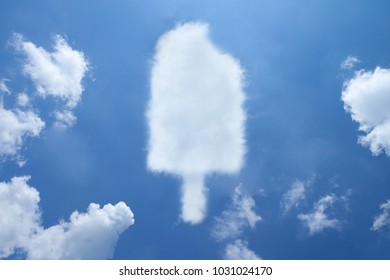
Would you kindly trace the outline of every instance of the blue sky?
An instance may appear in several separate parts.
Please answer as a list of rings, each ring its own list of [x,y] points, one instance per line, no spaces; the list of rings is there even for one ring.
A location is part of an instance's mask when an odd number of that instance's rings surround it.
[[[386,1],[289,1],[285,0],[209,1],[124,1],[117,1],[33,1],[3,1],[0,5],[0,162],[0,259],[49,258],[180,259],[390,259],[390,252],[390,39],[388,34],[390,4]],[[184,186],[202,186],[203,195],[181,196]],[[195,204],[198,215],[192,216],[186,207],[203,198],[205,205]],[[154,146],[163,156],[152,156]]]

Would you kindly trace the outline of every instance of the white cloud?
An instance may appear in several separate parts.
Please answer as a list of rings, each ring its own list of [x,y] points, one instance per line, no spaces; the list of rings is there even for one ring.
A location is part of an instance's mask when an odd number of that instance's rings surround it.
[[[41,225],[41,213],[39,207],[40,196],[37,190],[26,183],[30,177],[13,177],[10,183],[0,182],[0,204],[2,208],[0,219],[0,258],[6,258],[12,255],[18,249],[27,253],[27,258],[32,259],[102,259],[111,258],[120,235],[130,226],[134,223],[134,215],[124,202],[120,202],[115,205],[107,204],[102,208],[97,204],[91,202],[87,213],[74,212],[71,216],[69,222],[62,222],[45,230]]]
[[[45,124],[36,113],[31,110],[9,109],[4,108],[3,98],[0,94],[0,159],[10,157],[18,160],[18,165],[23,165],[23,159],[19,157],[18,153],[22,146],[24,140],[27,136],[34,137],[39,136],[40,132],[44,128]],[[28,102],[28,96],[25,94],[19,94],[17,97],[18,106],[24,107]],[[5,83],[8,80],[4,79],[0,81],[0,93],[10,94],[11,92]]]
[[[27,258],[32,259],[107,259],[112,257],[116,243],[120,235],[130,226],[134,223],[133,214],[123,201],[115,205],[107,204],[102,208],[97,204],[91,202],[87,213],[83,213],[73,212],[70,218],[70,222],[64,222],[41,231],[32,238],[27,248]]]
[[[306,188],[308,184],[305,182],[298,180],[293,183],[293,184],[289,190],[283,195],[281,202],[281,206],[284,210],[284,213],[287,213],[291,208],[295,206],[296,207],[299,203],[301,201],[305,199],[305,194]]]
[[[0,93],[4,93],[9,94],[11,93],[9,89],[6,84],[6,80],[7,81],[9,80],[3,79],[1,80],[0,81]]]
[[[253,251],[248,248],[248,243],[240,238],[243,233],[244,229],[249,228],[253,229],[262,218],[256,213],[254,209],[256,206],[254,199],[250,196],[244,193],[241,186],[235,188],[231,203],[228,207],[228,209],[223,211],[220,216],[215,218],[211,233],[214,238],[219,242],[224,242],[225,246],[223,258],[228,259],[261,259]]]
[[[224,254],[224,259],[231,260],[257,260],[261,259],[256,253],[248,248],[248,246],[247,242],[239,239],[238,239],[233,242],[228,244],[225,249]]]
[[[386,200],[388,201],[380,205],[380,209],[382,210],[382,213],[379,215],[375,217],[371,230],[376,231],[386,226],[390,226],[390,200]]]
[[[341,223],[336,219],[329,219],[328,215],[325,212],[327,208],[332,207],[335,202],[336,202],[337,198],[333,195],[328,195],[321,198],[314,206],[313,212],[306,214],[299,214],[298,219],[302,221],[308,228],[311,235],[321,232],[329,228],[338,229]]]
[[[206,199],[207,189],[203,187],[204,180],[203,176],[199,175],[186,175],[183,179],[182,193],[181,197],[182,211],[181,216],[184,221],[188,222],[193,224],[201,222],[204,218],[206,214],[206,206],[207,202]]]
[[[3,104],[0,103],[0,157],[12,157],[16,156],[21,147],[23,143],[23,139],[27,136],[38,137],[45,124],[33,111],[22,111],[18,109],[14,110],[8,110],[3,107]]]
[[[219,241],[227,239],[235,238],[241,235],[243,230],[247,227],[254,228],[257,222],[261,221],[263,219],[253,210],[256,206],[255,202],[252,197],[243,193],[241,186],[237,186],[234,191],[233,200],[231,205],[229,205],[228,209],[223,211],[220,217],[216,217],[212,231],[212,235]]]
[[[28,106],[30,102],[30,99],[28,95],[24,93],[21,93],[17,95],[17,102],[19,106],[24,107]]]
[[[163,35],[157,45],[151,77],[151,96],[147,113],[147,117],[149,125],[148,168],[154,171],[170,173],[183,177],[182,202],[182,212],[181,216],[184,221],[194,224],[202,221],[206,212],[206,191],[203,184],[205,176],[213,172],[220,172],[232,174],[238,172],[242,166],[245,149],[244,129],[245,113],[243,109],[243,103],[245,98],[243,90],[243,72],[238,61],[228,54],[222,52],[213,45],[208,36],[208,25],[200,23],[189,23],[179,26]]]
[[[65,110],[70,110],[77,106],[80,101],[83,91],[82,80],[88,70],[88,62],[82,52],[72,49],[64,38],[59,35],[54,36],[54,49],[51,53],[41,47],[37,46],[33,43],[25,40],[23,36],[19,34],[14,34],[14,45],[17,50],[26,57],[23,66],[24,73],[32,80],[39,95],[43,97],[52,96],[64,102]]]
[[[359,137],[359,143],[364,146],[369,148],[374,155],[378,155],[383,151],[390,157],[390,69],[385,69],[378,67],[373,71],[366,71],[362,70],[357,72],[353,78],[345,83],[342,95],[345,110],[351,114],[353,120],[359,123],[359,129],[367,134]]]
[[[292,186],[290,190],[285,193],[282,198],[281,205],[285,212],[289,211],[293,206],[297,206],[300,201],[304,199],[305,199],[305,183],[301,181],[296,181]]]
[[[290,208],[296,207],[304,200],[306,199],[306,193],[308,189],[312,185],[316,178],[316,174],[313,174],[310,178],[304,181],[300,180],[295,181],[287,192],[283,194],[280,204],[280,205],[284,212],[284,214],[285,214],[292,209]]]
[[[71,126],[76,122],[76,118],[72,111],[66,110],[62,110],[64,111],[55,111],[54,114],[57,121],[56,121],[55,125],[61,127],[67,127]]]
[[[340,68],[344,70],[348,70],[353,68],[356,64],[360,62],[360,61],[357,57],[349,55],[340,65]]]
[[[0,259],[5,258],[13,254],[17,248],[22,248],[28,244],[31,237],[40,227],[40,213],[38,205],[40,199],[38,191],[26,184],[30,177],[27,176],[23,177],[16,177],[12,178],[11,182],[0,182],[0,204],[1,208],[0,221]]]

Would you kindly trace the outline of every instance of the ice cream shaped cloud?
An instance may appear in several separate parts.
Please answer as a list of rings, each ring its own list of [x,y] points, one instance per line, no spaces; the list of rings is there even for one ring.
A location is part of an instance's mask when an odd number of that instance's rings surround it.
[[[213,172],[233,174],[239,172],[243,164],[245,149],[244,127],[246,118],[243,106],[245,95],[243,89],[243,70],[237,60],[230,55],[219,50],[210,40],[208,33],[209,29],[207,24],[194,22],[180,25],[161,36],[157,44],[151,74],[151,97],[148,105],[147,116],[149,128],[148,156],[147,163],[150,170],[158,172],[170,173],[181,177],[183,181],[182,190],[182,209],[181,218],[186,222],[194,224],[201,222],[205,217],[207,201],[207,190],[204,185],[205,176]]]

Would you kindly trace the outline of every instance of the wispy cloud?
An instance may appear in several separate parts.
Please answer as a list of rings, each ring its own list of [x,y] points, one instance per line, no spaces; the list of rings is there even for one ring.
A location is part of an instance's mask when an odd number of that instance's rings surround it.
[[[247,194],[245,194],[241,186],[235,188],[231,203],[226,210],[223,211],[220,216],[215,218],[211,233],[214,238],[219,242],[227,242],[224,253],[224,258],[229,259],[259,259],[259,257],[252,251],[248,248],[248,243],[240,239],[240,237],[245,229],[248,228],[253,229],[256,225],[262,219],[255,211],[256,204],[253,198]]]
[[[0,82],[0,93],[10,94],[11,93],[7,85],[6,86],[6,81],[8,80],[4,79],[1,79]]]
[[[314,180],[314,176],[308,180],[307,181],[297,180],[293,183],[290,189],[283,195],[281,200],[280,205],[284,212],[285,213],[286,213],[291,210],[292,207],[297,207],[301,201],[305,200],[307,188],[311,186]]]
[[[204,186],[204,179],[206,175],[215,172],[228,173],[232,174],[238,172],[242,166],[245,149],[244,129],[245,113],[243,109],[243,103],[245,98],[243,90],[243,71],[238,61],[228,54],[221,52],[210,40],[208,34],[208,25],[200,23],[188,23],[179,26],[163,35],[157,45],[151,77],[151,96],[147,113],[147,117],[149,125],[148,168],[154,171],[170,173],[178,175],[183,179],[182,194],[182,212],[181,216],[184,221],[194,224],[200,222],[204,219],[206,211],[206,190]]]
[[[24,73],[33,81],[38,95],[43,97],[52,96],[63,103],[61,110],[66,110],[68,114],[72,114],[72,109],[75,108],[80,101],[83,90],[82,80],[88,71],[89,63],[82,52],[72,49],[64,38],[59,35],[54,36],[54,44],[52,53],[46,50],[25,39],[21,34],[15,34],[13,44],[16,50],[25,56],[23,67]],[[65,126],[73,124],[68,122],[63,123],[61,118],[56,120]]]
[[[341,226],[340,221],[336,219],[330,219],[325,212],[328,208],[333,206],[333,205],[337,200],[336,196],[332,194],[333,195],[327,195],[323,197],[315,204],[312,212],[307,214],[299,214],[298,219],[302,221],[308,229],[311,235],[318,233],[330,228],[337,229]]]
[[[224,259],[229,260],[257,260],[261,259],[256,253],[248,248],[248,244],[247,242],[240,239],[238,239],[233,242],[229,243],[226,247],[224,253]]]
[[[255,212],[256,205],[254,199],[250,196],[244,193],[241,186],[235,187],[234,193],[232,198],[232,202],[227,209],[222,212],[220,216],[215,218],[214,225],[212,231],[212,235],[218,240],[223,240],[233,238],[240,236],[245,228],[254,228],[257,223],[263,219]]]
[[[378,155],[383,151],[390,157],[390,69],[385,69],[378,67],[373,71],[365,71],[363,70],[356,72],[355,76],[344,84],[344,88],[342,92],[342,98],[345,110],[351,114],[353,120],[359,123],[359,129],[367,134],[359,137],[359,143],[364,146],[369,148],[374,155]]]
[[[387,200],[386,202],[380,205],[380,209],[382,210],[382,213],[379,215],[375,217],[373,224],[371,228],[372,231],[377,231],[384,227],[389,226],[390,226],[390,200]]]
[[[54,115],[57,121],[56,124],[60,126],[70,127],[71,126],[76,122],[76,117],[71,110],[64,110],[62,111],[56,111],[55,110]]]
[[[86,213],[73,212],[68,223],[64,221],[45,230],[41,225],[41,212],[39,206],[40,197],[38,191],[27,184],[29,176],[11,178],[11,182],[0,182],[0,203],[2,210],[0,217],[0,258],[6,258],[14,254],[17,249],[26,253],[28,259],[104,259],[112,257],[116,243],[120,235],[130,226],[134,223],[134,215],[124,202],[120,202],[115,205],[108,204],[101,208],[98,204],[91,203]]]
[[[306,187],[304,182],[300,181],[296,181],[291,187],[291,189],[289,190],[283,195],[281,203],[281,207],[283,208],[285,213],[289,211],[293,206],[297,206],[300,201],[305,199],[305,189]]]
[[[344,70],[348,70],[353,68],[356,64],[360,62],[360,61],[356,56],[352,56],[350,55],[340,64],[340,68]]]

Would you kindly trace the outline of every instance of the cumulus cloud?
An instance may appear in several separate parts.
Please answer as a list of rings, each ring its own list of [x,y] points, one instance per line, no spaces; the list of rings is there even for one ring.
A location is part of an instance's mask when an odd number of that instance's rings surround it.
[[[356,56],[352,56],[350,55],[340,64],[340,68],[344,70],[348,70],[353,68],[356,64],[360,62],[360,61]]]
[[[245,194],[241,186],[235,188],[231,203],[226,210],[223,211],[220,216],[215,218],[211,233],[214,238],[219,242],[226,242],[226,246],[224,252],[224,259],[260,259],[256,254],[248,248],[248,243],[240,238],[246,228],[252,229],[256,226],[257,222],[261,221],[262,219],[255,211],[256,204],[253,198],[249,195]]]
[[[28,186],[27,182],[30,177],[26,176],[22,177],[15,177],[9,182],[0,182],[0,204],[2,209],[0,216],[0,258],[5,258],[13,254],[17,248],[23,248],[28,244],[30,239],[37,231],[40,227],[40,211],[38,205],[40,199],[38,191],[34,188]]]
[[[40,132],[44,128],[45,124],[40,118],[40,117],[31,110],[27,111],[22,111],[18,109],[13,110],[9,110],[4,108],[2,103],[0,101],[0,157],[13,157],[17,155],[23,143],[24,138],[28,136],[33,137],[39,136]]]
[[[247,242],[239,239],[238,239],[233,242],[228,244],[225,249],[224,254],[224,259],[229,260],[257,260],[261,259],[256,253],[248,248],[248,246]]]
[[[13,177],[10,183],[0,182],[0,204],[3,210],[0,216],[0,258],[6,258],[12,255],[18,249],[26,253],[28,259],[102,259],[111,258],[119,236],[130,226],[134,223],[134,215],[124,202],[120,202],[115,205],[108,204],[100,208],[99,204],[91,203],[86,214],[75,211],[71,216],[69,222],[62,221],[57,225],[44,229],[41,224],[41,212],[39,208],[40,197],[38,191],[26,183],[30,177]]]
[[[220,216],[215,218],[214,225],[212,231],[212,235],[218,240],[223,240],[240,236],[245,228],[254,228],[257,223],[263,219],[255,212],[256,205],[254,199],[250,196],[244,193],[241,186],[235,188],[231,205],[229,205],[228,209],[224,210]]]
[[[218,172],[233,174],[239,171],[243,163],[243,158],[245,151],[244,129],[245,113],[243,109],[243,103],[245,98],[243,90],[243,71],[238,61],[228,54],[221,52],[210,40],[208,34],[208,25],[200,23],[188,23],[179,26],[163,35],[158,41],[151,76],[151,96],[147,113],[149,128],[148,156],[147,163],[150,170],[178,175],[183,179],[182,194],[182,211],[181,216],[184,221],[194,224],[200,222],[204,219],[206,211],[206,190],[204,186],[204,179],[207,174]]]
[[[65,110],[70,110],[77,106],[81,99],[81,96],[84,90],[82,84],[82,80],[87,72],[89,64],[83,52],[72,49],[64,38],[58,34],[54,38],[53,52],[50,52],[28,41],[20,34],[15,34],[13,42],[16,50],[25,56],[23,67],[23,71],[34,83],[37,93],[42,97],[52,96],[62,102]],[[69,123],[64,124],[69,126]]]
[[[309,234],[313,235],[314,234],[321,232],[329,228],[338,229],[341,223],[336,219],[330,219],[325,212],[327,208],[332,207],[335,202],[336,202],[337,198],[333,195],[328,195],[323,197],[315,204],[312,212],[308,214],[299,214],[298,219],[302,221],[306,225],[309,230]]]
[[[375,217],[373,224],[371,228],[372,231],[376,231],[379,230],[384,227],[389,226],[390,226],[390,200],[386,200],[388,201],[380,205],[380,209],[382,210],[382,213],[379,215]]]
[[[123,201],[115,205],[107,204],[102,208],[97,204],[91,203],[86,213],[73,212],[69,222],[62,222],[59,224],[43,230],[34,235],[27,247],[27,258],[32,259],[105,259],[112,258],[115,246],[121,234],[130,226],[134,223],[133,214]]]
[[[341,98],[344,103],[345,110],[351,114],[353,120],[359,123],[359,129],[367,134],[359,137],[359,143],[364,146],[369,148],[374,155],[378,155],[383,151],[390,157],[390,69],[385,69],[378,67],[373,71],[365,71],[363,70],[356,72],[354,77],[345,83]]]

